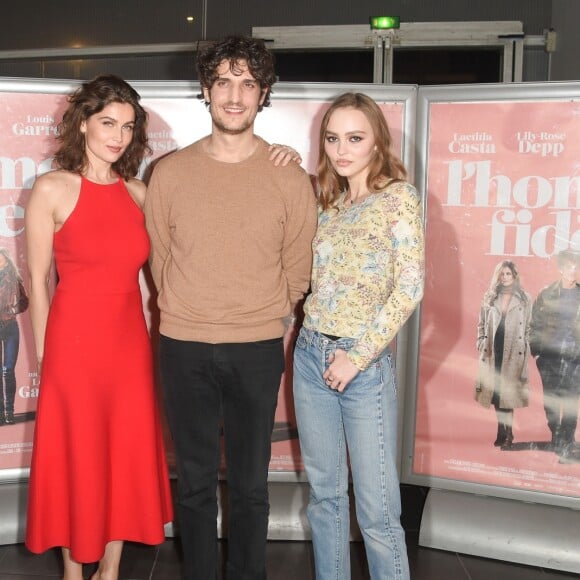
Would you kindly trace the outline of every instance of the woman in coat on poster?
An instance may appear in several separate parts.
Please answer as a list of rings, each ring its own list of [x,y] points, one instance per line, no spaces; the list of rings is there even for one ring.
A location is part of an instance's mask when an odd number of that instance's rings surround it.
[[[19,349],[19,342],[20,332],[16,316],[28,309],[28,298],[18,272],[6,248],[0,248],[0,358],[2,370],[2,382],[0,386],[0,425],[14,424],[14,409],[16,390],[16,381],[15,370]]]
[[[506,260],[499,263],[495,268],[488,291],[484,295],[479,317],[477,346],[479,353],[479,369],[475,397],[482,406],[495,408],[498,422],[497,435],[494,445],[505,449],[510,448],[513,442],[513,417],[514,409],[528,406],[529,396],[528,359],[530,355],[529,337],[532,306],[531,296],[521,288],[518,270],[513,262]]]

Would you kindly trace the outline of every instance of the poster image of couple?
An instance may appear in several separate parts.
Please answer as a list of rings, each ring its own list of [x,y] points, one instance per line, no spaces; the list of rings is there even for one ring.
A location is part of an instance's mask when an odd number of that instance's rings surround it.
[[[520,87],[469,90],[451,87],[425,95],[427,124],[424,177],[426,204],[426,288],[421,310],[414,432],[409,462],[412,479],[457,489],[494,486],[495,492],[508,498],[526,491],[531,502],[541,492],[548,502],[559,503],[580,497],[580,434],[577,423],[578,414],[580,337],[580,176],[575,135],[580,133],[580,104],[577,99],[540,96]]]

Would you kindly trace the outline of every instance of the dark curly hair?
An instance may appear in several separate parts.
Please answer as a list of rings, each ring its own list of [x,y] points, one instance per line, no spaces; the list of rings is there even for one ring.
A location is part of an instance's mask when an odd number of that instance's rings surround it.
[[[148,143],[146,128],[147,122],[147,113],[140,104],[140,96],[131,86],[118,76],[109,74],[96,76],[93,80],[83,83],[68,99],[69,105],[58,127],[57,139],[61,144],[55,156],[55,162],[59,168],[80,174],[87,168],[88,160],[85,148],[85,138],[81,130],[81,124],[95,114],[100,112],[111,103],[127,103],[131,105],[135,113],[135,122],[132,141],[123,154],[111,167],[125,180],[136,176],[144,156],[151,153]]]
[[[217,77],[217,69],[224,60],[230,62],[230,69],[233,74],[242,74],[238,62],[245,61],[251,74],[259,82],[261,89],[267,89],[264,101],[258,110],[271,105],[270,100],[271,88],[276,81],[274,66],[274,55],[267,49],[263,40],[249,37],[229,36],[222,40],[205,46],[199,50],[197,58],[197,67],[199,80],[202,87],[210,90]]]

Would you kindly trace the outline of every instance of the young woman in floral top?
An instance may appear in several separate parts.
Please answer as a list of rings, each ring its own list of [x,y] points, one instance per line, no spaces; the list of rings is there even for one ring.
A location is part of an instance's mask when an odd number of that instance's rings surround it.
[[[364,94],[347,93],[334,100],[323,119],[320,132],[319,165],[319,225],[313,244],[312,291],[305,304],[305,319],[295,349],[294,372],[294,397],[303,458],[311,490],[307,513],[312,530],[317,580],[350,580],[348,481],[347,449],[352,473],[358,523],[364,539],[371,579],[409,580],[409,571],[404,535],[400,522],[400,496],[397,469],[397,395],[392,357],[389,345],[422,298],[424,279],[424,245],[420,196],[406,180],[405,167],[391,152],[391,137],[384,116],[375,102]]]

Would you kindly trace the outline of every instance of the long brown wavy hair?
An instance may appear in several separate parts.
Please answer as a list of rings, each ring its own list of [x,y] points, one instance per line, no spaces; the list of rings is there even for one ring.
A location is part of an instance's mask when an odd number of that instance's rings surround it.
[[[0,253],[5,259],[5,265],[0,271],[0,313],[4,313],[8,307],[14,306],[14,296],[18,301],[18,294],[22,279],[15,264],[12,259],[8,250],[4,247],[0,247]],[[3,291],[6,287],[7,291]]]
[[[2,270],[13,283],[16,284],[23,281],[14,263],[8,250],[4,247],[0,247],[0,253],[5,259],[6,264]]]
[[[118,76],[109,74],[97,76],[93,80],[83,83],[68,99],[69,105],[58,128],[57,140],[61,143],[55,157],[55,162],[59,168],[81,174],[87,169],[88,159],[86,154],[84,134],[80,130],[81,124],[95,114],[100,112],[111,103],[126,103],[131,105],[135,113],[135,122],[132,141],[123,154],[112,166],[113,170],[126,180],[136,176],[144,156],[151,153],[148,143],[146,128],[147,122],[147,113],[140,104],[140,96],[131,86]]]
[[[501,281],[501,272],[505,267],[509,268],[514,278],[513,287],[513,294],[519,297],[523,303],[527,303],[528,299],[526,294],[521,287],[521,282],[518,269],[515,263],[509,260],[504,260],[497,264],[492,275],[488,289],[484,295],[483,302],[485,306],[491,307],[497,298],[500,292],[502,286]]]
[[[373,130],[376,148],[376,154],[371,162],[367,179],[368,190],[373,193],[381,191],[389,181],[396,181],[405,180],[407,176],[406,170],[400,159],[391,152],[392,138],[387,123],[381,110],[374,100],[362,93],[355,93],[349,92],[336,97],[326,112],[321,123],[319,139],[319,159],[317,168],[319,188],[319,202],[324,210],[335,205],[342,192],[348,190],[348,182],[346,178],[340,176],[334,169],[325,151],[326,132],[331,115],[338,109],[345,108],[351,108],[361,111],[367,118]]]

